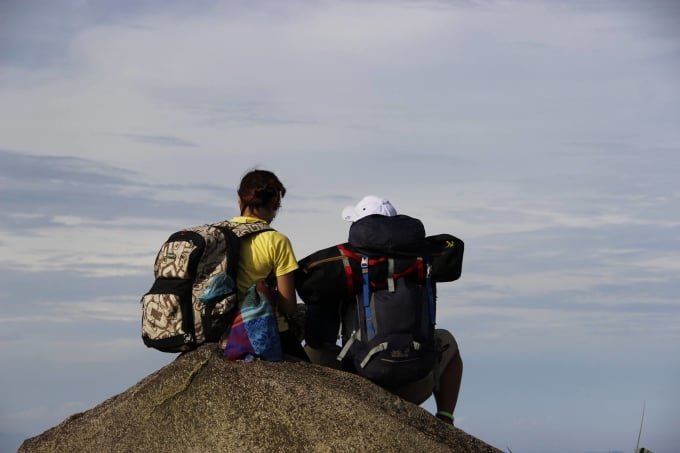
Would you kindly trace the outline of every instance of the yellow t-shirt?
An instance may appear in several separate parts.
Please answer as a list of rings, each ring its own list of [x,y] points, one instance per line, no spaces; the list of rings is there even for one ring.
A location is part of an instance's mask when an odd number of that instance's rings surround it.
[[[238,297],[242,299],[250,286],[256,282],[271,275],[278,276],[287,274],[297,269],[298,265],[290,241],[287,236],[275,230],[271,230],[258,233],[241,239],[240,256],[237,280]],[[262,222],[261,219],[250,217],[238,216],[231,219],[232,222],[247,223]],[[281,332],[288,330],[288,324],[284,316],[277,313],[278,325]]]

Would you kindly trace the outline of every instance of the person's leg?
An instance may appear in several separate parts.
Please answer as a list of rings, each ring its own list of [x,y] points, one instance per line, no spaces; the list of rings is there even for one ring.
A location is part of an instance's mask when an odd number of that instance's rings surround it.
[[[435,388],[434,395],[437,407],[437,416],[444,421],[453,423],[453,415],[457,402],[462,379],[463,367],[463,363],[457,343],[451,333],[445,330],[437,329],[436,336],[444,348],[441,360],[438,381],[438,386]]]
[[[295,336],[290,330],[288,330],[279,333],[281,343],[282,351],[284,358],[291,360],[300,360],[309,362],[310,360],[301,344]]]
[[[304,337],[305,342],[304,349],[311,362],[315,364],[338,369],[342,369],[341,362],[336,360],[341,348],[335,344],[337,340],[340,322],[337,305],[330,303],[325,304],[307,305],[305,310]]]
[[[423,403],[433,394],[433,390],[435,383],[435,376],[431,371],[428,375],[416,381],[404,384],[396,388],[388,390],[407,401],[420,406]]]
[[[306,353],[312,363],[323,366],[336,369],[342,369],[342,363],[336,359],[341,349],[339,346],[326,343],[314,348],[307,344],[303,347]]]
[[[304,331],[304,339],[306,344],[317,349],[324,344],[336,344],[340,325],[339,312],[336,303],[329,302],[325,304],[307,305],[305,308]]]

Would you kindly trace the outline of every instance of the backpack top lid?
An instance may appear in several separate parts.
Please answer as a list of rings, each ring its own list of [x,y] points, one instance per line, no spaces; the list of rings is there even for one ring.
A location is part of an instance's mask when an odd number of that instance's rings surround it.
[[[405,215],[386,216],[382,215],[368,215],[355,222],[350,226],[348,243],[354,248],[361,253],[369,255],[381,254],[396,255],[410,255],[426,253],[425,231],[423,223],[418,219]]]

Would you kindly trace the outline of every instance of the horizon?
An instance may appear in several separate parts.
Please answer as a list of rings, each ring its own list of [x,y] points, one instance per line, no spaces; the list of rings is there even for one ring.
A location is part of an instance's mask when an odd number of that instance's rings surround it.
[[[275,171],[289,190],[273,226],[291,239],[297,259],[346,240],[348,225],[340,216],[343,207],[370,193],[390,199],[398,211],[423,220],[427,234],[450,233],[466,243],[461,279],[438,285],[437,326],[451,330],[459,343],[465,368],[455,417],[457,427],[502,450],[526,453],[600,453],[632,450],[636,445],[643,403],[646,407],[640,445],[656,453],[671,453],[680,445],[680,303],[680,185],[676,174],[680,164],[680,3],[671,0],[571,2],[529,0],[265,1],[254,3],[201,0],[187,4],[179,1],[63,2],[9,0],[0,4],[0,230],[0,268],[2,400],[0,404],[0,450],[18,448],[19,443],[121,392],[176,357],[146,348],[142,343],[140,297],[152,286],[154,255],[171,232],[237,216],[236,187],[243,173],[254,167]],[[433,412],[431,399],[422,406]]]

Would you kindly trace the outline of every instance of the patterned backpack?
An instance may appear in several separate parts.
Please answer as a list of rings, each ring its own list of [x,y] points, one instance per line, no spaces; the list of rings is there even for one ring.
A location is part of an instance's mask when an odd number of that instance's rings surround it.
[[[272,229],[266,222],[240,223],[224,221],[185,229],[172,234],[158,252],[154,266],[154,282],[151,288],[141,299],[142,311],[142,338],[145,346],[173,353],[188,351],[205,342],[217,342],[232,323],[238,307],[236,284],[241,237]]]

